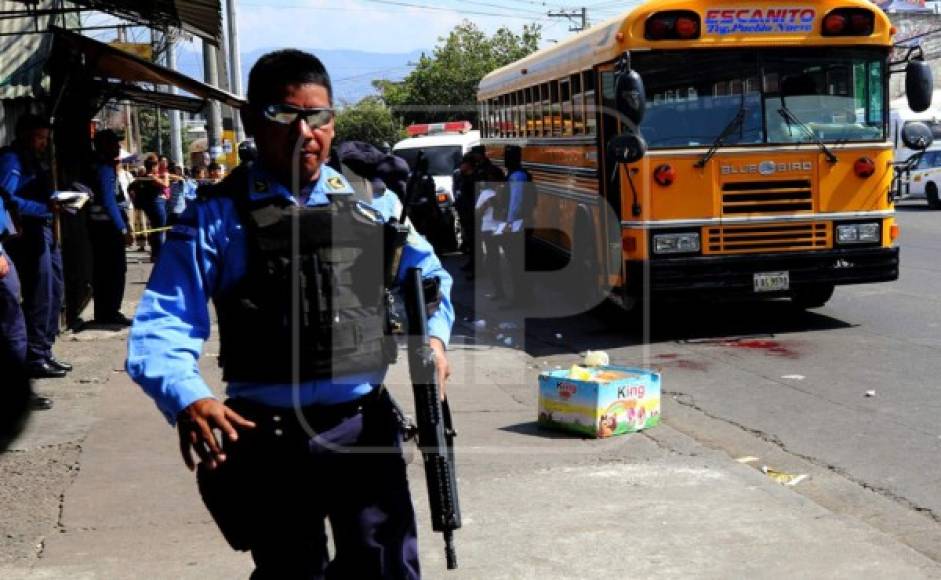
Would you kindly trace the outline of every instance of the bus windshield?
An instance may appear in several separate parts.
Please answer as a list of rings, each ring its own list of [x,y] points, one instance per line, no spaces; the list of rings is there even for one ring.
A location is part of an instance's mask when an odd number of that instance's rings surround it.
[[[451,175],[460,164],[462,157],[462,146],[431,146],[394,149],[393,154],[405,160],[409,166],[410,170],[414,171],[419,151],[423,152],[428,161],[428,174],[433,175]]]
[[[824,142],[875,141],[885,139],[885,97],[883,87],[887,54],[886,50],[850,48],[831,49],[830,48],[753,51],[727,50],[715,51],[639,52],[632,54],[633,65],[643,77],[647,92],[648,112],[641,126],[642,134],[651,148],[709,146],[741,110],[745,110],[743,122],[722,142],[727,145],[789,144],[814,141],[814,136]]]

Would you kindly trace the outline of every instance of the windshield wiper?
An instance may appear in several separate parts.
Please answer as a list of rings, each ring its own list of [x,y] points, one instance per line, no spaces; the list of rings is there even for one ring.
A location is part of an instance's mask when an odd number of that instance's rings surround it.
[[[723,144],[724,140],[743,125],[747,111],[743,102],[736,115],[725,127],[716,138],[709,149],[699,161],[693,166],[697,168],[703,168]]]
[[[789,125],[792,124],[796,125],[803,130],[808,137],[816,144],[825,155],[831,164],[836,164],[839,160],[822,141],[813,130],[800,120],[796,116],[784,103],[782,98],[781,107],[778,112],[785,120]]]

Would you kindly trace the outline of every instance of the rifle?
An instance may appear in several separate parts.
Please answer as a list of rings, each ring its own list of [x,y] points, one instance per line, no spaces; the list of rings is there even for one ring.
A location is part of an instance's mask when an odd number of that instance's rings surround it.
[[[410,268],[407,273],[404,286],[405,307],[408,325],[409,367],[414,392],[418,443],[424,462],[433,530],[443,533],[447,566],[449,570],[457,568],[456,553],[453,544],[453,531],[461,527],[461,521],[455,467],[453,440],[455,435],[448,400],[441,400],[441,391],[438,383],[434,354],[429,344],[425,291],[422,270],[418,268]]]

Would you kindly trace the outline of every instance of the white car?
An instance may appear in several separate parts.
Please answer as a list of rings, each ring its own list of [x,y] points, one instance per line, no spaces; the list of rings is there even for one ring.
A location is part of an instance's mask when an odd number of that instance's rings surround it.
[[[941,209],[941,198],[938,197],[941,190],[941,149],[930,149],[924,153],[915,168],[907,175],[905,199],[926,199],[930,209]]]

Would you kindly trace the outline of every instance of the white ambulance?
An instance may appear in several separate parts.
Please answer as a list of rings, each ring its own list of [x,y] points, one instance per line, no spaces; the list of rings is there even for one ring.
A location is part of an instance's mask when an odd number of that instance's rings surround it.
[[[457,121],[431,124],[414,124],[407,127],[406,131],[409,137],[395,144],[392,153],[404,159],[412,170],[420,150],[429,161],[428,172],[434,177],[439,203],[445,202],[453,204],[454,200],[452,178],[454,172],[459,166],[463,155],[480,143],[480,132],[473,129],[469,121]]]

